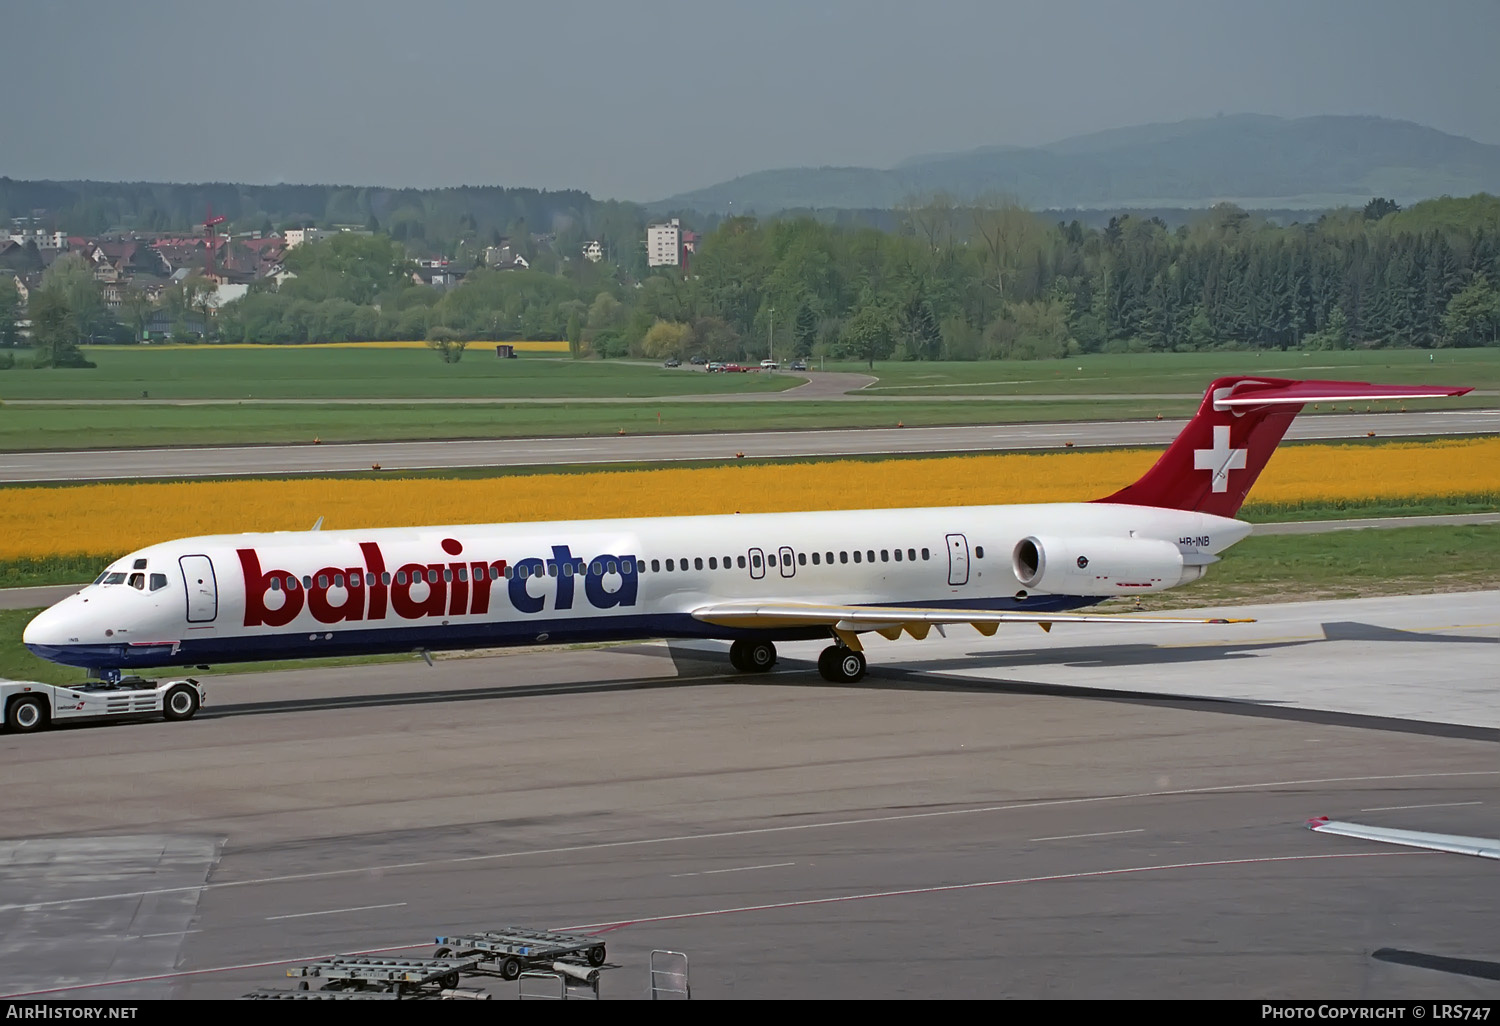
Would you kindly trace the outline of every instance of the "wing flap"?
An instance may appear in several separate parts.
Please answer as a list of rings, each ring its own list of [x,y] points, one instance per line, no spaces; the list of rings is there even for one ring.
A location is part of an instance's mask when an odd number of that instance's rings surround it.
[[[871,630],[895,641],[903,631],[921,640],[933,626],[968,623],[985,636],[993,636],[1003,623],[1032,623],[1047,629],[1054,623],[1210,624],[1255,622],[1249,619],[1159,617],[1112,614],[1052,614],[1006,613],[987,610],[897,606],[866,606],[772,601],[748,603],[726,603],[704,606],[692,611],[693,618],[718,626],[747,629],[765,629],[826,626],[843,638]]]

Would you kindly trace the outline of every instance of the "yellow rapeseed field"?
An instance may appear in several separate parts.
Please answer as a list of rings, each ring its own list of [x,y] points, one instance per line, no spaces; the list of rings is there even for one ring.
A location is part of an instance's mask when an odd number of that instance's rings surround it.
[[[199,534],[308,529],[321,516],[326,529],[689,514],[1073,501],[1096,498],[1136,479],[1159,455],[1154,449],[777,465],[735,464],[722,467],[511,476],[483,479],[315,479],[118,484],[0,489],[0,560],[82,554],[110,558],[151,543]],[[1279,449],[1251,493],[1250,503],[1288,506],[1372,499],[1398,501],[1464,495],[1500,496],[1500,438],[1377,445],[1307,445]]]

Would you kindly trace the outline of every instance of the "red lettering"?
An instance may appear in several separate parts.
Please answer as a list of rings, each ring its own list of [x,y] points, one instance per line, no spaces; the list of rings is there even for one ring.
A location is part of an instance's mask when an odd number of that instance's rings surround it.
[[[385,582],[386,569],[382,553],[377,544],[369,542],[359,543],[368,568],[374,576],[374,584],[369,587],[370,594],[368,610],[368,618],[372,620],[384,619],[386,615],[387,589]]]
[[[488,614],[492,579],[488,572],[493,567],[495,579],[503,578],[506,566],[505,560],[497,560],[487,565],[481,562],[471,563],[473,578],[473,594],[470,612],[476,614]]]
[[[307,605],[310,613],[319,623],[330,624],[345,621],[363,620],[364,612],[363,592],[352,585],[345,589],[344,601],[336,606],[329,602],[330,587],[321,585],[326,579],[331,585],[337,574],[348,573],[350,582],[362,574],[363,568],[350,568],[344,571],[329,566],[318,571],[314,579],[314,587],[308,591]]]
[[[453,578],[450,590],[448,612],[451,617],[468,613],[468,599],[469,585],[465,579],[467,576],[465,563],[454,563],[449,566]]]
[[[430,567],[419,564],[411,563],[401,567],[390,589],[391,607],[396,614],[405,619],[415,619],[425,616],[443,616],[446,608],[446,596],[441,574],[445,567],[441,564],[434,564]],[[418,580],[427,581],[429,569],[435,571],[436,582],[427,582],[428,592],[426,599],[419,603],[412,598],[411,589]],[[402,583],[403,575],[407,583]]]
[[[262,572],[256,551],[252,549],[238,549],[237,554],[241,563],[245,586],[246,600],[244,626],[249,627],[267,626],[280,627],[287,625],[300,613],[303,605],[303,590],[280,590],[284,597],[282,605],[275,609],[269,609],[265,604],[265,597],[270,589],[270,580],[274,577],[286,577],[291,575],[287,571],[278,569]]]

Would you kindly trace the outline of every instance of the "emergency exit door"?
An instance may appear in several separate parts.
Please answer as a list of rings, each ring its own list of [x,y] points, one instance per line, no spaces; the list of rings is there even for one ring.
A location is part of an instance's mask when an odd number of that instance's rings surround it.
[[[968,582],[969,570],[969,551],[966,537],[962,534],[948,534],[947,539],[949,562],[949,585],[964,585]]]

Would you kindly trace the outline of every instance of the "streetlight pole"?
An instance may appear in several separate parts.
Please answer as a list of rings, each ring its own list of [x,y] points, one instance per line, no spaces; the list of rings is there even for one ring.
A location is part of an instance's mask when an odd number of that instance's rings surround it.
[[[774,363],[774,305],[770,309],[770,329],[768,333],[768,358]]]

